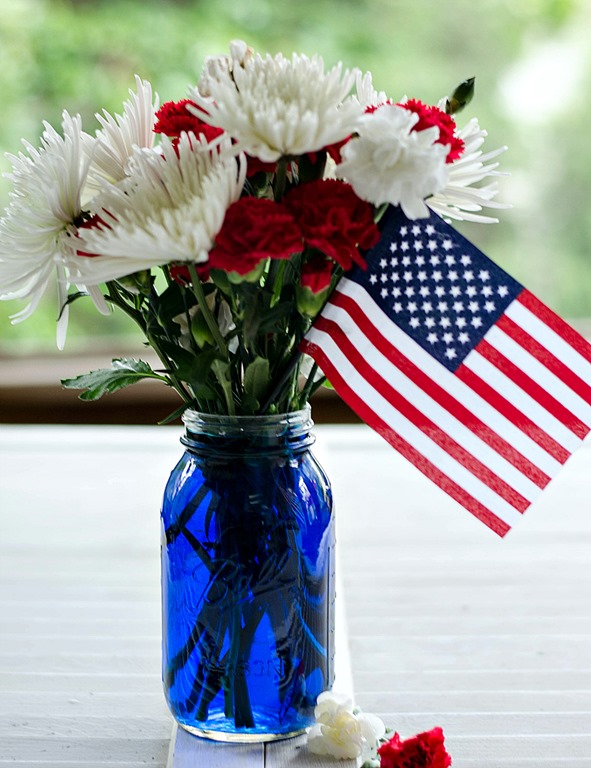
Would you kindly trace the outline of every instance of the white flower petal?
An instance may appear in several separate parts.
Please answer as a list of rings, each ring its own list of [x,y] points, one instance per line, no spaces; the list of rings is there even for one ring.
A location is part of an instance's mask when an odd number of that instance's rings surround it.
[[[340,63],[325,73],[323,58],[293,54],[290,60],[279,54],[274,57],[256,55],[245,58],[241,65],[231,67],[219,60],[211,61],[207,81],[208,98],[195,88],[190,98],[198,104],[197,114],[205,121],[223,129],[237,141],[239,149],[266,162],[273,162],[284,156],[296,156],[319,150],[344,139],[354,131],[357,119],[363,111],[358,101],[348,95],[355,81],[356,71],[343,70]]]
[[[374,755],[378,742],[385,732],[384,724],[377,716],[354,710],[352,699],[346,695],[330,691],[326,691],[318,696],[315,712],[317,722],[308,732],[308,748],[314,753],[320,755],[330,755],[338,759],[352,759],[359,758],[366,759]]]
[[[388,98],[385,92],[378,92],[373,88],[372,75],[369,71],[363,75],[359,72],[356,73],[356,83],[357,99],[364,110],[368,107],[375,107],[383,104],[387,102]]]
[[[426,200],[428,207],[444,218],[482,223],[496,223],[499,219],[479,214],[483,207],[498,208],[507,208],[511,206],[492,201],[498,191],[497,184],[491,183],[481,186],[475,186],[488,177],[503,175],[497,171],[498,163],[489,162],[505,151],[506,146],[483,154],[481,149],[487,134],[480,127],[477,120],[473,118],[457,134],[465,143],[463,154],[448,166],[449,178],[446,185]]]
[[[424,199],[445,187],[448,179],[448,167],[445,161],[448,150],[444,145],[438,144],[439,130],[434,127],[419,131],[412,130],[418,119],[416,114],[398,105],[386,104],[360,118],[357,137],[352,139],[341,149],[342,162],[337,166],[337,173],[350,183],[359,197],[375,205],[387,203],[400,206],[411,220],[429,215]]]
[[[135,147],[152,148],[154,141],[155,114],[158,108],[158,96],[152,94],[152,87],[148,81],[143,81],[136,75],[136,94],[130,88],[130,99],[123,104],[123,115],[112,116],[107,112],[95,115],[102,127],[94,138],[85,133],[84,139],[86,151],[92,154],[93,160],[88,181],[90,189],[95,191],[103,189],[105,181],[115,183],[125,178],[129,161],[133,154]]]
[[[198,142],[193,134],[183,134],[177,148],[164,136],[162,144],[162,153],[137,149],[130,164],[129,176],[122,185],[109,187],[100,198],[97,212],[106,225],[79,231],[78,250],[98,255],[94,257],[79,256],[76,261],[78,269],[77,280],[86,285],[93,285],[127,275],[136,271],[178,261],[205,262],[217,234],[221,228],[228,207],[240,197],[245,178],[245,162],[243,156],[236,159],[229,149],[229,141],[214,149]]]
[[[14,171],[7,176],[13,183],[11,202],[0,222],[0,298],[19,298],[28,300],[28,305],[11,319],[17,323],[30,316],[37,306],[53,274],[61,281],[65,279],[73,258],[72,237],[76,222],[81,212],[81,193],[86,180],[90,159],[82,150],[82,133],[80,116],[73,117],[64,111],[62,123],[63,136],[58,134],[49,124],[45,123],[40,150],[24,142],[27,153],[9,157]],[[60,332],[63,337],[63,323]]]

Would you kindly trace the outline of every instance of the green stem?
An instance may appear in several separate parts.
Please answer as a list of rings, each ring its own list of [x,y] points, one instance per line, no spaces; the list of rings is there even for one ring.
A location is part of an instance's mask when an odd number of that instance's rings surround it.
[[[131,318],[141,329],[145,335],[151,347],[152,347],[167,371],[166,376],[168,382],[178,393],[185,403],[189,404],[195,401],[194,400],[179,379],[174,375],[172,363],[168,357],[160,348],[158,343],[152,334],[148,332],[144,318],[142,313],[129,305],[121,294],[115,283],[111,281],[107,283],[108,293],[109,300]]]
[[[282,157],[278,162],[276,167],[274,189],[274,198],[275,202],[280,202],[284,196],[287,177],[287,167],[288,161],[286,157]]]
[[[225,359],[229,361],[229,355],[226,343],[221,333],[217,322],[211,311],[207,302],[201,281],[193,264],[189,264],[188,266],[192,284],[192,288],[197,301],[198,305],[202,312],[208,327],[219,350]]]
[[[313,390],[314,378],[318,369],[318,364],[314,362],[309,375],[303,388],[300,394],[299,407],[302,408],[310,397]]]
[[[228,415],[235,415],[235,409],[233,397],[231,381],[229,381],[226,375],[226,371],[229,371],[229,365],[223,366],[220,360],[215,360],[212,364],[212,369],[222,389],[227,409]]]

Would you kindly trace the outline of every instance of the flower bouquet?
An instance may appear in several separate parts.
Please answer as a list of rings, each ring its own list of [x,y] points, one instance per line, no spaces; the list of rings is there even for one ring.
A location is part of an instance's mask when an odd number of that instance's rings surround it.
[[[121,115],[97,114],[100,127],[93,136],[83,131],[80,118],[64,112],[61,134],[46,123],[41,146],[12,157],[12,199],[0,224],[0,296],[28,301],[14,322],[28,318],[55,277],[59,296],[58,346],[63,348],[70,306],[89,297],[102,314],[118,308],[140,327],[162,364],[155,368],[140,359],[115,359],[109,367],[63,381],[65,387],[82,389],[81,399],[93,400],[143,379],[158,379],[180,394],[179,408],[162,421],[185,415],[187,452],[171,476],[163,505],[164,676],[171,708],[181,724],[199,733],[262,738],[288,735],[308,726],[316,698],[332,681],[333,534],[329,482],[309,453],[309,398],[326,381],[318,366],[301,352],[301,343],[344,273],[366,266],[364,254],[380,240],[380,218],[388,206],[399,206],[409,219],[420,219],[434,211],[448,218],[492,222],[481,209],[495,206],[495,183],[497,151],[482,153],[485,133],[474,118],[459,130],[454,116],[471,98],[474,80],[466,81],[436,107],[406,97],[397,101],[373,89],[371,74],[336,66],[327,71],[321,57],[260,55],[236,41],[227,55],[209,59],[187,99],[160,105],[149,83],[138,78]]]
[[[12,157],[12,200],[0,222],[0,296],[29,302],[12,320],[19,323],[33,312],[53,276],[57,278],[59,300],[58,347],[64,344],[70,305],[89,295],[101,313],[118,307],[139,325],[163,364],[157,371],[139,360],[116,360],[110,368],[64,382],[65,386],[85,389],[82,399],[94,399],[144,378],[157,378],[178,392],[185,407],[210,413],[247,414],[288,411],[303,405],[322,381],[314,369],[300,386],[303,360],[297,346],[342,274],[355,264],[364,266],[363,252],[379,240],[378,219],[386,204],[400,205],[409,218],[425,217],[430,209],[455,220],[491,221],[480,213],[483,206],[494,206],[495,182],[477,186],[480,181],[496,174],[495,152],[481,153],[485,134],[474,118],[458,131],[453,115],[470,99],[473,81],[468,81],[438,106],[427,106],[414,99],[396,102],[373,89],[371,75],[336,66],[326,72],[321,57],[257,55],[241,42],[234,42],[229,55],[208,60],[199,81],[184,101],[159,105],[149,83],[136,78],[137,90],[125,104],[122,115],[96,115],[101,127],[93,136],[83,131],[79,117],[63,113],[62,136],[46,123],[40,150],[26,143],[26,152]]]

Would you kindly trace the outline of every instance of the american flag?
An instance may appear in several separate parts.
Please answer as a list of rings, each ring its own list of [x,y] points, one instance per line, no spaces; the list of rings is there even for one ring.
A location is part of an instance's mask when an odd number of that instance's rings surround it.
[[[451,496],[502,537],[511,528],[587,435],[591,422],[591,345],[539,300],[433,212],[428,219],[409,221],[399,208],[390,207],[384,217],[380,242],[367,253],[367,270],[356,267],[341,280],[299,348],[316,361],[338,393],[361,418]]]

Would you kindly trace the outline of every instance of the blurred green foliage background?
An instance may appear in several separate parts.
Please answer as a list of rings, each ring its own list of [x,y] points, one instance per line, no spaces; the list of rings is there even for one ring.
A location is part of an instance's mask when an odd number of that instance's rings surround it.
[[[348,66],[373,71],[374,85],[396,99],[406,95],[434,103],[467,77],[476,76],[476,97],[458,120],[459,125],[475,114],[489,133],[486,147],[510,146],[500,161],[510,176],[501,179],[501,199],[514,207],[500,213],[500,225],[463,225],[458,227],[484,251],[561,313],[569,317],[591,316],[591,153],[589,147],[591,71],[591,4],[586,0],[485,0],[299,0],[295,3],[259,0],[0,0],[0,95],[3,113],[0,123],[0,152],[20,152],[22,137],[37,147],[44,119],[58,128],[63,108],[81,114],[86,131],[95,131],[97,110],[120,111],[136,72],[151,81],[162,102],[185,97],[188,84],[196,82],[205,55],[226,53],[229,40],[240,37],[261,52],[322,54],[328,67],[341,60]],[[7,317],[22,305],[12,301],[0,303],[0,354],[51,349],[55,333],[56,301],[50,296],[37,313],[23,324],[11,326]],[[78,301],[71,310],[69,348],[92,347],[87,335],[108,336],[118,347],[132,330],[124,318],[99,316],[89,302]],[[0,199],[3,208],[8,202],[9,183],[2,179]],[[2,156],[0,170],[8,172],[10,165]]]

